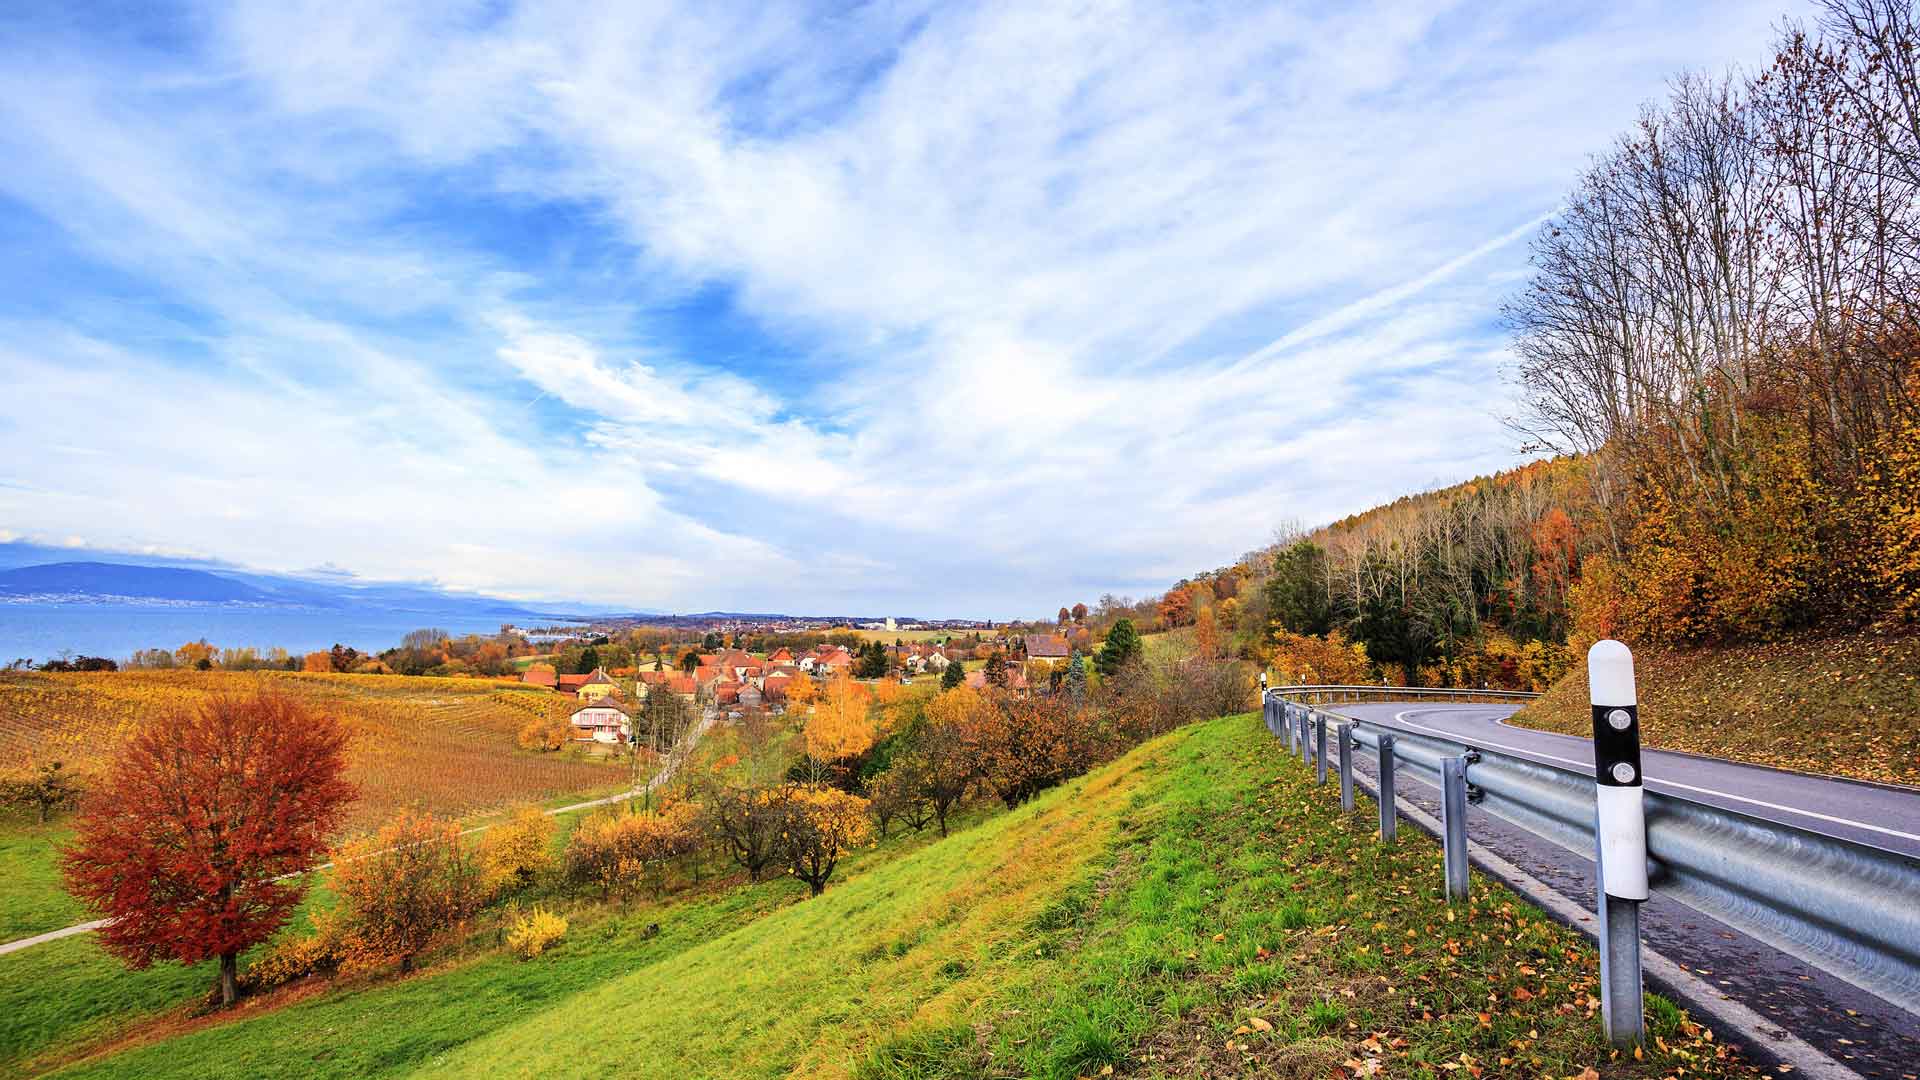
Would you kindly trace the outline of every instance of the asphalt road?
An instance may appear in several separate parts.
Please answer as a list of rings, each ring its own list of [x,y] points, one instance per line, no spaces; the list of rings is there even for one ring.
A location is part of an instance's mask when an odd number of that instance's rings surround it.
[[[1642,762],[1646,786],[1658,791],[1849,840],[1920,857],[1920,789],[1802,774],[1687,754],[1645,750]],[[1336,711],[1385,726],[1446,737],[1481,748],[1499,750],[1558,766],[1592,774],[1592,752],[1589,739],[1515,727],[1505,722],[1519,705],[1402,703],[1336,705]]]
[[[1748,936],[1707,915],[1658,894],[1642,908],[1642,936],[1647,946],[1683,967],[1708,984],[1866,1077],[1908,1080],[1920,1072],[1920,1018]],[[1647,751],[1642,761],[1646,784],[1655,790],[1920,857],[1920,790],[1787,772],[1691,755]],[[1591,747],[1587,739],[1517,728],[1504,722],[1518,705],[1400,703],[1329,705],[1325,709],[1381,726],[1432,735],[1591,773]],[[1468,809],[1469,836],[1585,910],[1593,908],[1595,889],[1591,861],[1474,807]],[[1409,771],[1400,775],[1399,796],[1438,816],[1437,793]],[[1356,755],[1359,770],[1371,779],[1372,757]],[[1749,1048],[1763,1067],[1770,1065],[1761,1046]]]

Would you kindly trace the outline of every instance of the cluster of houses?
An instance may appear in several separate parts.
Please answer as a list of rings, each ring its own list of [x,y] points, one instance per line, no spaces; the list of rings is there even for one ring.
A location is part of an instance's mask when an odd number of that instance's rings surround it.
[[[823,645],[798,654],[784,647],[760,658],[738,648],[698,655],[694,671],[639,670],[633,686],[639,702],[654,693],[675,693],[699,703],[710,702],[722,709],[785,709],[789,689],[798,678],[827,679],[852,673],[856,657],[842,645]],[[576,704],[569,718],[575,741],[615,744],[630,738],[637,702],[629,702],[619,683],[603,669],[580,675],[557,675],[549,668],[535,667],[523,674],[523,682],[574,696]],[[949,646],[923,642],[889,646],[888,653],[899,669],[909,675],[940,674],[961,660]],[[1064,666],[1070,659],[1069,639],[1059,635],[1028,635],[1025,640],[1025,660]],[[1029,688],[1024,664],[1011,660],[1005,668],[1008,688],[1018,691]],[[978,670],[967,673],[966,684],[977,689],[986,686],[986,672]]]

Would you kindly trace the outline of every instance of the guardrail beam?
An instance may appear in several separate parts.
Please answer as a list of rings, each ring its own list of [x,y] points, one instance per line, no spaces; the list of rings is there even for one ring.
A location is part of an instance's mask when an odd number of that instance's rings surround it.
[[[1442,766],[1443,788],[1442,810],[1445,883],[1448,902],[1464,902],[1468,895],[1468,861],[1466,819],[1467,796],[1466,763],[1465,756],[1447,757]]]
[[[1351,814],[1355,807],[1355,787],[1353,769],[1353,750],[1354,744],[1351,723],[1339,723],[1337,727],[1338,757],[1338,770],[1342,813]]]
[[[1378,804],[1380,836],[1382,844],[1394,844],[1397,821],[1397,808],[1395,788],[1395,771],[1396,767],[1395,736],[1390,733],[1382,733],[1378,740]]]

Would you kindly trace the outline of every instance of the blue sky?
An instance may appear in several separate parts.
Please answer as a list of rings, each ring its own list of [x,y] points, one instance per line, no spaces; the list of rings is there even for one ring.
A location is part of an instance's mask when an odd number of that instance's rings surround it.
[[[1763,63],[1780,3],[1187,6],[1124,3],[840,6],[281,3],[212,6],[10,4],[0,27],[0,539],[210,557],[277,572],[321,566],[509,596],[655,607],[1030,617],[1104,592],[1142,595],[1259,546],[1284,522],[1315,522],[1516,462],[1497,305],[1524,278],[1527,239],[1574,177],[1678,71]]]

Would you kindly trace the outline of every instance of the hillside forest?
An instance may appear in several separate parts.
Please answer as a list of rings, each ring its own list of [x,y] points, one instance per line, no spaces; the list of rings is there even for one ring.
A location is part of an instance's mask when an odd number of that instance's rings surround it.
[[[1520,408],[1510,424],[1538,459],[1510,471],[1414,496],[1311,530],[1291,530],[1230,566],[1183,581],[1151,606],[1158,626],[1191,626],[1200,642],[1271,664],[1283,681],[1547,688],[1583,643],[1609,635],[1639,646],[1685,647],[1771,640],[1810,632],[1903,631],[1920,619],[1920,241],[1920,39],[1910,4],[1834,0],[1810,26],[1785,26],[1763,71],[1716,76],[1685,74],[1574,181],[1563,208],[1532,240],[1532,277],[1504,306]]]

